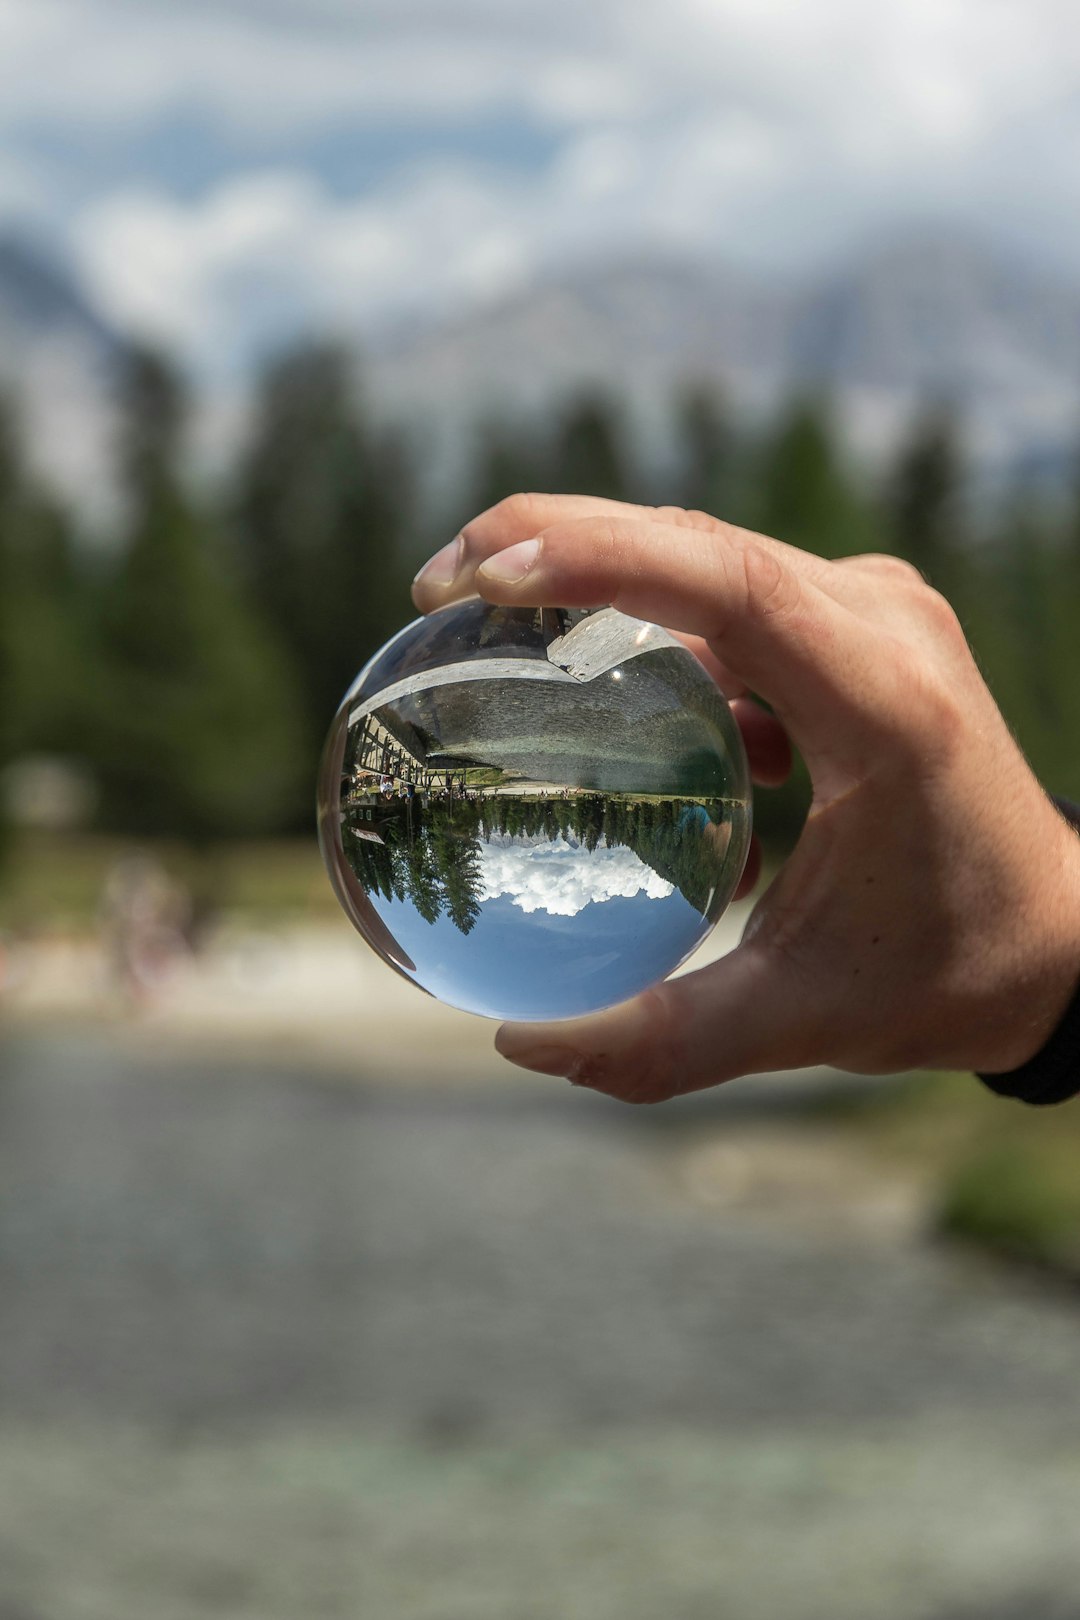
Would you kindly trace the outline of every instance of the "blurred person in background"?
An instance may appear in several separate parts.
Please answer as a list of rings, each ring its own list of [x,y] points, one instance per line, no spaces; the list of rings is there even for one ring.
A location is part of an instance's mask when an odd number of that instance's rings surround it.
[[[137,851],[117,859],[108,871],[101,898],[99,921],[103,952],[112,983],[130,1005],[144,1006],[153,1000],[176,968],[191,952],[193,908],[187,889],[151,855]]]

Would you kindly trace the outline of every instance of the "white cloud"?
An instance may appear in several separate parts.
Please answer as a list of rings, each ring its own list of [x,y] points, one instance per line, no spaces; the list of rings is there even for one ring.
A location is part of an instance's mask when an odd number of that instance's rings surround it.
[[[508,193],[504,201],[461,169],[419,175],[407,189],[354,202],[336,201],[314,178],[303,173],[262,172],[227,182],[197,203],[185,204],[145,189],[120,192],[87,209],[73,230],[73,243],[82,271],[99,304],[117,323],[193,354],[205,371],[281,344],[297,327],[355,330],[424,302],[429,308],[448,307],[502,290],[527,269],[526,243],[513,229],[518,216]]]
[[[750,109],[776,129],[838,142],[853,156],[885,131],[897,154],[981,134],[1033,109],[1052,119],[1055,101],[1076,91],[1080,52],[1072,0],[909,0],[885,9],[854,0],[669,0],[549,0],[542,10],[464,0],[390,3],[195,4],[190,0],[0,0],[0,122],[13,125],[25,116],[71,125],[101,123],[134,133],[136,121],[194,105],[224,126],[274,133],[346,117],[359,121],[476,117],[497,108],[584,127],[664,112],[676,119]]]
[[[387,318],[420,309],[430,316],[500,296],[546,269],[561,269],[584,257],[635,253],[658,242],[696,252],[715,246],[724,220],[735,217],[776,174],[780,160],[767,135],[741,115],[721,116],[651,138],[632,128],[587,131],[568,141],[554,164],[530,178],[440,160],[417,166],[397,183],[358,199],[341,199],[305,172],[255,171],[227,181],[198,199],[183,201],[144,188],[118,191],[86,206],[71,231],[77,260],[98,302],[117,323],[185,349],[203,367],[281,342],[302,325],[364,333]]]
[[[544,29],[525,34],[494,14],[462,27],[462,6],[427,8],[412,16],[407,5],[379,17],[366,5],[312,14],[305,7],[277,8],[130,5],[124,0],[3,0],[0,12],[0,127],[29,119],[70,127],[133,131],[139,123],[191,108],[250,139],[312,129],[343,118],[352,122],[470,120],[491,111],[533,110],[562,121],[576,109],[586,116],[631,106],[621,66],[602,57],[583,61],[572,45],[579,29],[560,30],[549,11]]]
[[[673,886],[662,879],[625,846],[610,848],[601,843],[592,853],[563,837],[531,843],[504,833],[490,838],[480,845],[482,889],[481,901],[507,896],[528,915],[541,909],[550,915],[573,917],[591,903],[600,903],[617,897],[632,898],[641,892],[653,899],[665,899],[674,892]]]
[[[88,133],[137,149],[146,129],[175,113],[199,120],[234,152],[233,171],[195,196],[179,197],[151,174],[136,187],[106,178],[68,207],[65,227],[97,296],[116,320],[182,346],[197,364],[243,358],[309,323],[363,330],[392,314],[449,309],[508,290],[538,270],[657,247],[783,268],[803,267],[901,216],[947,217],[962,226],[1009,231],[1034,250],[1080,270],[1080,40],[1071,0],[906,0],[885,9],[856,0],[572,0],[522,8],[486,0],[89,0],[0,0],[0,131],[26,143],[26,128]],[[425,131],[423,149],[358,197],[342,197],[318,172],[267,154],[319,133]],[[445,136],[489,124],[545,131],[555,150],[545,164],[519,167],[493,147],[489,161],[449,157]]]

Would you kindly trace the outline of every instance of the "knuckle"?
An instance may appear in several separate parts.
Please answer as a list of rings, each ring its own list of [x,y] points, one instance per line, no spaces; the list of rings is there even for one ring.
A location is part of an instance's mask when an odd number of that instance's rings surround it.
[[[945,640],[952,643],[959,641],[966,643],[966,638],[958,616],[952,605],[942,593],[930,586],[924,584],[919,599],[921,611],[936,633]]]
[[[851,560],[860,570],[886,588],[876,600],[877,605],[887,610],[887,618],[897,634],[917,645],[922,668],[932,667],[939,656],[951,665],[955,665],[955,655],[967,646],[966,636],[956,611],[946,597],[928,582],[919,569],[905,559],[885,554],[868,554]]]
[[[711,532],[722,530],[725,526],[722,521],[702,509],[692,508],[683,510],[683,521],[685,526],[696,529]]]
[[[533,523],[539,524],[543,497],[536,492],[518,491],[503,498],[491,509],[488,515],[500,526],[515,528],[521,525],[528,526]]]
[[[634,573],[633,560],[633,540],[616,518],[601,517],[589,522],[588,531],[589,546],[594,560],[604,571],[615,579],[622,573]]]
[[[709,533],[715,533],[724,527],[720,520],[703,510],[676,506],[663,506],[655,508],[655,515],[658,520],[671,526]]]
[[[904,558],[889,554],[870,553],[853,559],[853,563],[868,572],[872,572],[884,580],[890,580],[905,591],[905,600],[936,633],[946,638],[963,637],[963,632],[959,620],[951,604],[941,592],[931,585],[917,566]]]
[[[907,559],[889,553],[868,553],[857,559],[861,564],[870,566],[881,575],[893,578],[897,583],[911,587],[925,588],[925,580],[920,570]]]
[[[798,576],[784,565],[780,558],[766,546],[750,542],[738,552],[747,614],[770,619],[789,612],[797,606],[800,590]]]

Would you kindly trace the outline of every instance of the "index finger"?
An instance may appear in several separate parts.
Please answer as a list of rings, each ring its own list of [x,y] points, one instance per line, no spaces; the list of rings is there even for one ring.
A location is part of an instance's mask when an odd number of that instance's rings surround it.
[[[877,683],[874,662],[875,645],[850,610],[817,584],[811,571],[798,566],[803,553],[739,529],[696,530],[621,515],[587,517],[555,524],[538,535],[492,554],[473,573],[474,586],[487,600],[514,605],[613,606],[628,614],[704,638],[728,670],[771,703],[805,752],[819,745],[834,752],[836,723],[843,713],[860,713]]]
[[[425,614],[475,593],[474,572],[488,557],[559,522],[588,517],[647,517],[654,509],[600,497],[522,492],[506,497],[465,524],[458,535],[424,565],[413,581],[412,594],[417,608]]]
[[[591,518],[621,522],[642,521],[679,529],[690,535],[742,535],[784,556],[789,566],[826,583],[830,566],[812,554],[778,540],[736,528],[707,513],[673,506],[652,507],[588,495],[535,493],[517,493],[495,504],[464,525],[459,534],[421,569],[413,582],[413,598],[419,610],[425,614],[476,592],[475,571],[495,554],[558,524]]]

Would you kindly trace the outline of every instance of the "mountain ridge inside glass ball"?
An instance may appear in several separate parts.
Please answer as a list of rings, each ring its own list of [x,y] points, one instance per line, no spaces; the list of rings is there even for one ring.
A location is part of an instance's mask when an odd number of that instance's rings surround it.
[[[666,631],[613,610],[499,607],[471,598],[409,624],[370,660],[346,695],[331,728],[320,769],[319,842],[335,893],[356,928],[383,959],[417,985],[450,1005],[493,1018],[540,1021],[578,1016],[622,1001],[666,977],[702,942],[726,907],[742,872],[750,836],[749,776],[741,738],[724,697],[692,654]]]

